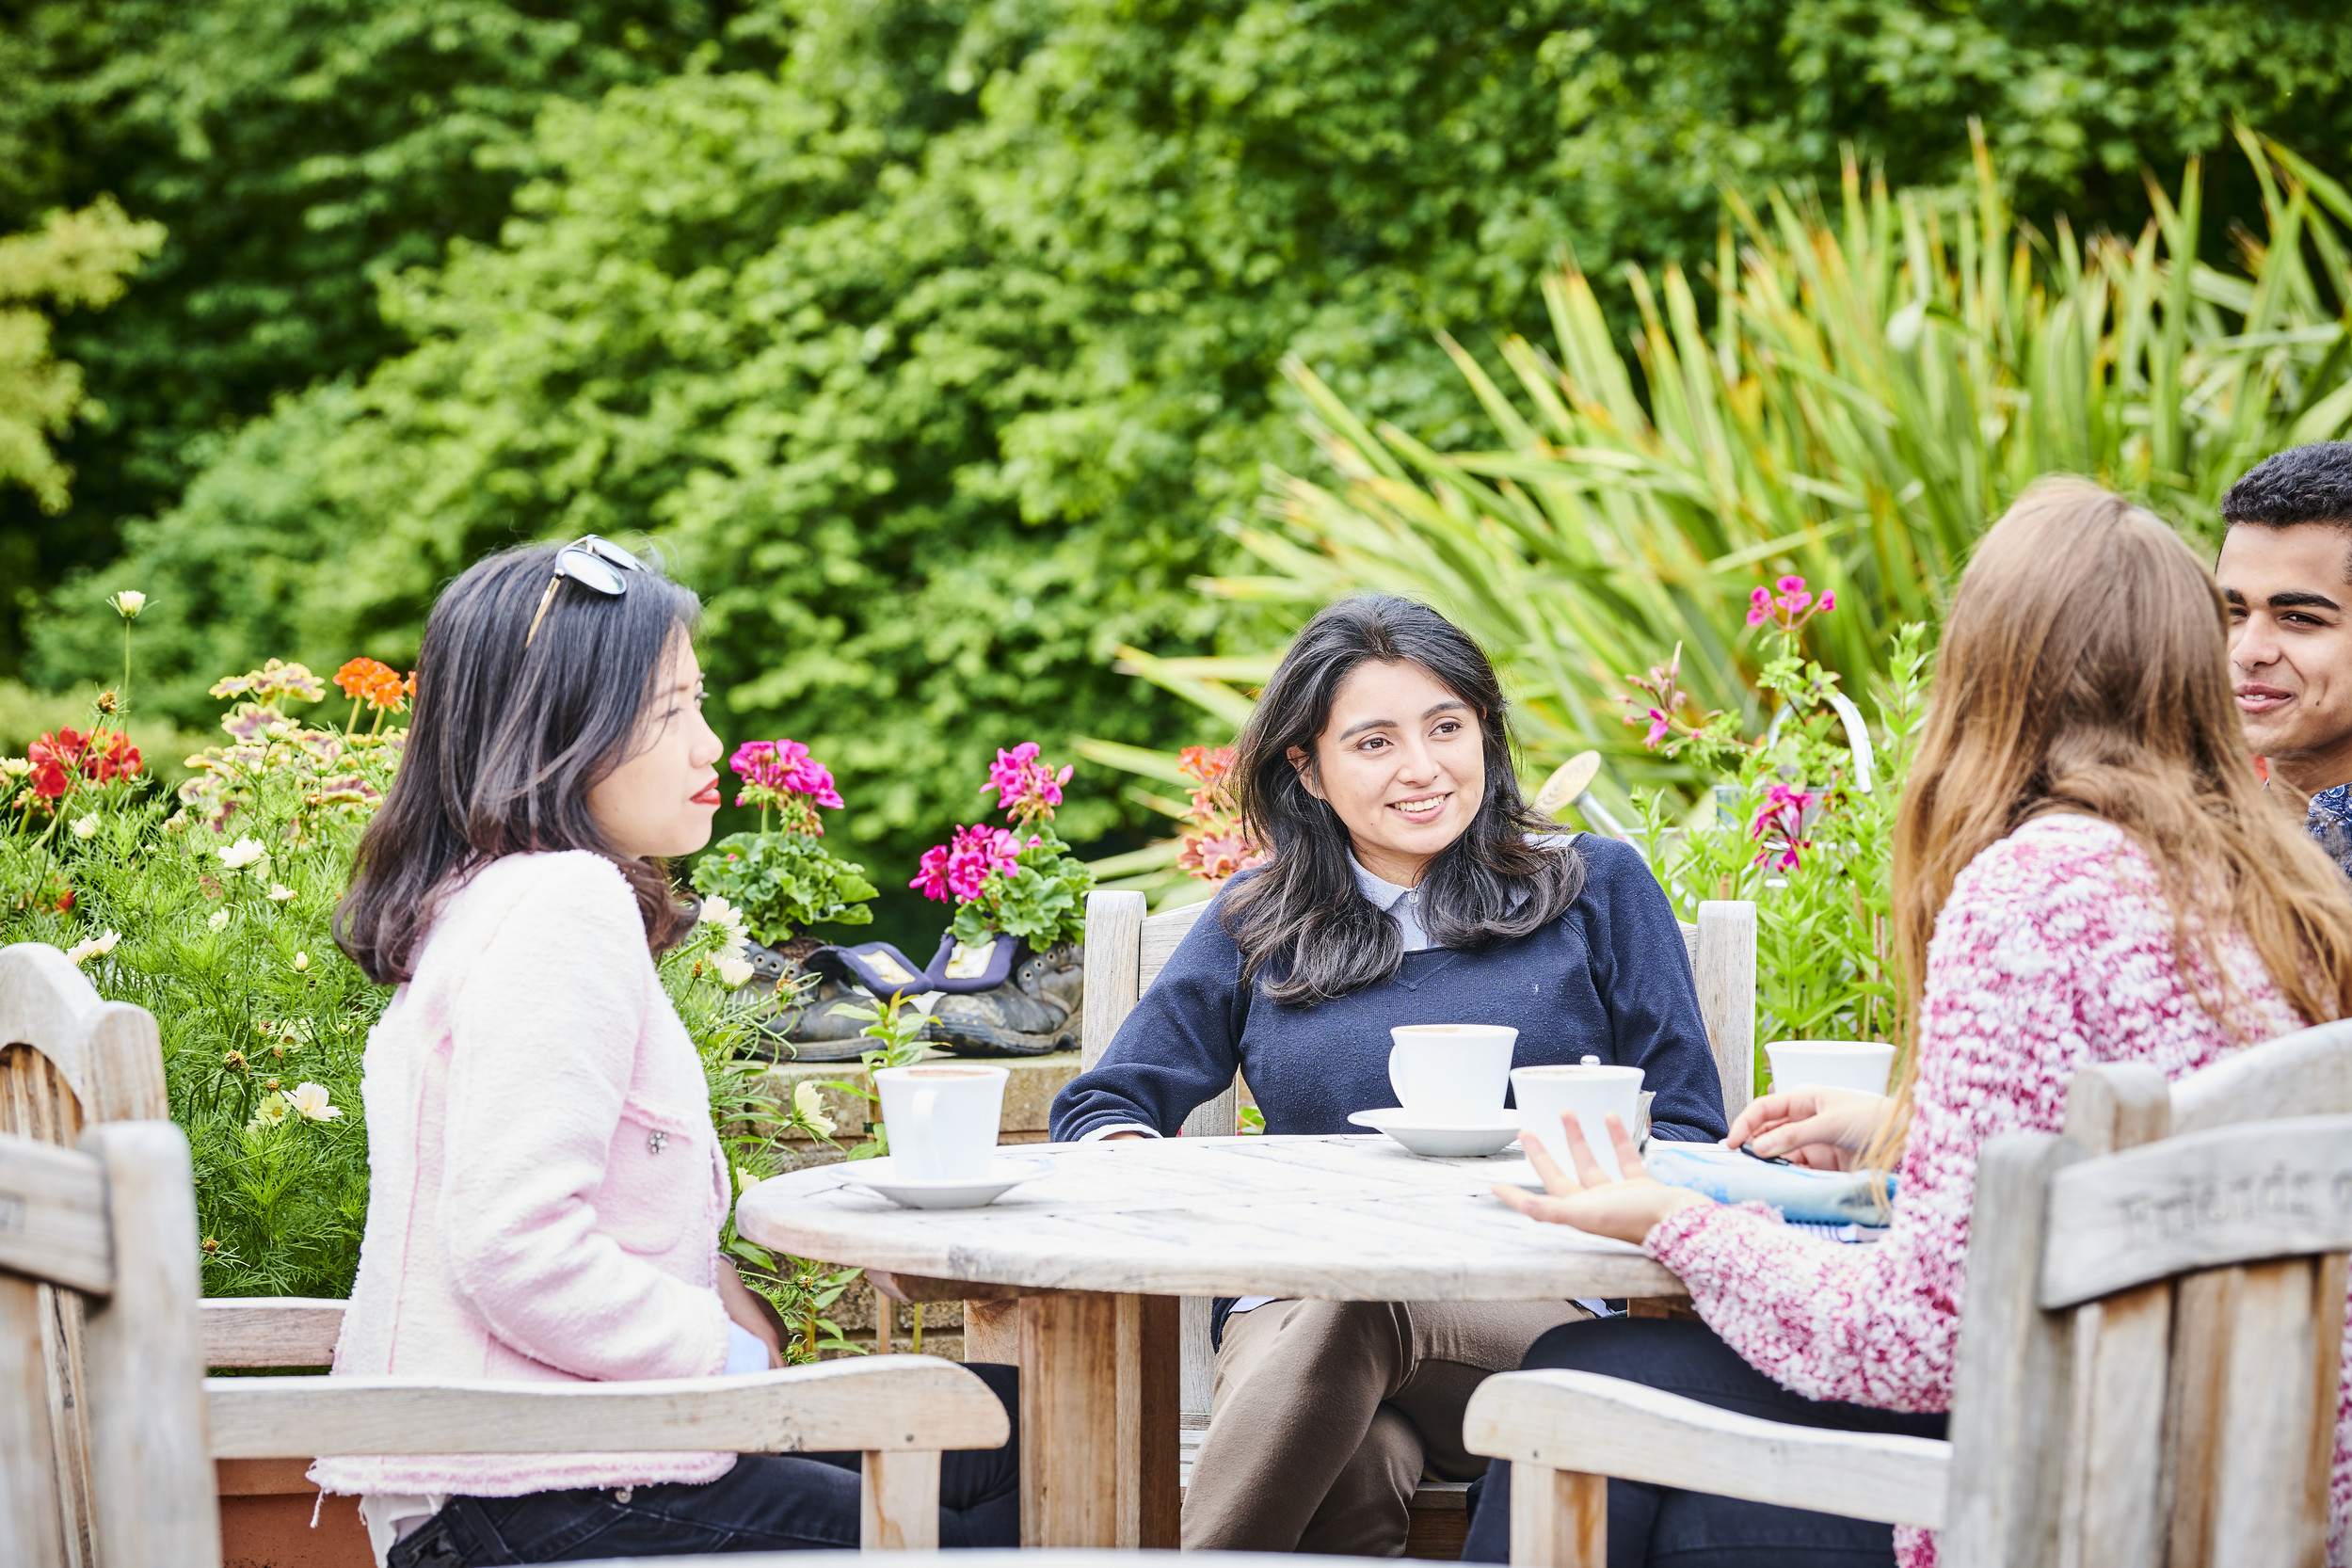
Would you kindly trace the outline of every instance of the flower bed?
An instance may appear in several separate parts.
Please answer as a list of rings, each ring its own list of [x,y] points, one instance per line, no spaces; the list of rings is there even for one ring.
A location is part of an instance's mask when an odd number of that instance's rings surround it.
[[[359,837],[392,780],[405,743],[409,680],[376,660],[354,659],[332,677],[350,709],[313,717],[330,684],[301,665],[275,661],[217,684],[225,741],[187,759],[194,776],[167,794],[122,732],[123,687],[98,696],[87,725],[42,733],[22,757],[0,760],[0,942],[43,941],[66,951],[105,997],[141,1004],[158,1019],[171,1111],[192,1145],[206,1294],[345,1296],[354,1275],[367,1197],[366,1137],[359,1090],[365,1036],[390,1000],[335,947],[331,927]],[[701,1053],[739,1187],[776,1172],[779,1141],[810,1132],[806,1106],[767,1104],[756,1081],[765,1064],[744,1051],[747,1012],[729,973],[745,932],[724,900],[710,900],[696,934],[660,961],[662,981]],[[760,1287],[808,1332],[798,1349],[810,1356],[828,1330],[809,1305],[834,1272],[739,1246]]]

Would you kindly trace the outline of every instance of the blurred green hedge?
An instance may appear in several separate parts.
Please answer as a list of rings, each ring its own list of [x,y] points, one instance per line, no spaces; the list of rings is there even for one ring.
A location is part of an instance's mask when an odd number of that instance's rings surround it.
[[[192,267],[223,265],[248,186],[341,246],[238,261],[279,294],[197,295],[166,277],[73,337],[102,397],[159,377],[82,456],[172,451],[195,477],[122,532],[128,556],[35,613],[28,677],[51,684],[103,668],[109,630],[88,589],[135,584],[167,606],[141,633],[168,711],[198,722],[202,680],[268,654],[332,662],[357,648],[405,664],[436,586],[489,547],[589,530],[655,537],[712,606],[705,655],[725,732],[806,739],[839,774],[879,881],[974,805],[968,783],[992,747],[1024,738],[1169,744],[1213,737],[1199,715],[1107,668],[1121,643],[1178,654],[1263,645],[1269,626],[1187,585],[1234,564],[1216,520],[1250,510],[1266,467],[1318,472],[1277,367],[1293,353],[1350,408],[1441,451],[1492,442],[1492,428],[1432,331],[1449,328],[1499,375],[1494,331],[1547,336],[1539,280],[1569,247],[1621,330],[1635,319],[1617,263],[1712,259],[1722,186],[1834,175],[1845,141],[1899,184],[1954,183],[1967,172],[1967,118],[1979,116],[2021,211],[2136,232],[2147,215],[2141,169],[2221,145],[2240,116],[2330,168],[2352,143],[2352,32],[2334,8],[2067,0],[1704,0],[1676,8],[1613,0],[1163,4],[1078,0],[587,8],[569,45],[525,6],[218,0],[187,15],[278,25],[263,44],[157,17],[155,45],[123,31],[85,73],[73,114],[110,126],[107,72],[156,82],[133,96]],[[1143,824],[1098,776],[1080,780],[1064,822],[1076,841]],[[2251,178],[2216,164],[2206,227],[2264,226]],[[0,134],[38,144],[59,111],[24,109]],[[277,64],[195,83],[242,46]],[[388,83],[353,64],[385,27]],[[165,375],[177,332],[200,372]],[[366,283],[380,289],[381,319],[352,312]],[[157,423],[175,399],[194,425]]]

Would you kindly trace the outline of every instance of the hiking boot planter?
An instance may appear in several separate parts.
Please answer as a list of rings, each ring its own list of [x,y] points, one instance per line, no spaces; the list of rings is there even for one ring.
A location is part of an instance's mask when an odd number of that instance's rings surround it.
[[[838,1011],[838,1003],[869,1009],[895,992],[922,996],[933,984],[913,961],[888,943],[858,943],[856,948],[818,948],[811,942],[811,952],[800,965],[800,972],[816,980],[773,1020],[759,1026],[776,1048],[777,1057],[801,1063],[843,1063],[876,1048],[866,1035],[866,1021]]]
[[[961,1056],[1026,1057],[1073,1048],[1081,1044],[1082,945],[1058,942],[1042,953],[1031,952],[1025,941],[999,936],[987,968],[998,972],[990,984],[986,973],[967,978],[946,973],[954,946],[952,938],[943,941],[941,957],[935,959],[932,979],[945,994],[935,1003],[921,1037]]]
[[[962,1055],[1034,1056],[1068,1048],[1080,1041],[1083,912],[1095,877],[1055,833],[1050,822],[1073,770],[1043,763],[1035,742],[999,751],[982,792],[994,792],[1012,826],[959,825],[949,841],[925,852],[912,886],[933,900],[954,904],[956,912],[925,974],[941,996],[934,1004],[920,1037]]]
[[[746,937],[742,951],[754,974],[742,989],[765,999],[752,1023],[759,1036],[756,1048],[779,1060],[837,1060],[841,1055],[823,1048],[841,1039],[855,1040],[863,1024],[829,1016],[832,1002],[844,1000],[870,1002],[872,999],[820,977],[813,987],[803,984],[805,961],[821,947],[814,938],[801,936],[774,948]],[[855,1057],[856,1050],[853,1048],[844,1054]]]
[[[928,980],[897,949],[887,943],[869,943],[851,948],[818,944],[809,942],[796,972],[814,981],[759,1028],[779,1059],[805,1062],[854,1060],[875,1044],[864,1035],[867,1020],[838,1012],[838,1003],[872,1009],[880,996],[928,989]]]

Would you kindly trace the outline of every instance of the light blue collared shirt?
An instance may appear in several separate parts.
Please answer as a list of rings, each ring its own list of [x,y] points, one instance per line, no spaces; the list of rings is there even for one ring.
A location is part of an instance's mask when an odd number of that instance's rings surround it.
[[[1398,925],[1403,939],[1403,951],[1409,952],[1426,950],[1435,945],[1430,938],[1419,919],[1420,889],[1388,882],[1367,870],[1351,851],[1348,858],[1361,894],[1376,907],[1387,914]]]

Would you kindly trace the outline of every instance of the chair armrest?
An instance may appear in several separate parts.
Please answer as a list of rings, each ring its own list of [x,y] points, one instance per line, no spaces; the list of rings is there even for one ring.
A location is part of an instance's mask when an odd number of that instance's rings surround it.
[[[331,1364],[346,1304],[343,1300],[313,1298],[207,1298],[200,1303],[205,1365],[209,1368],[271,1368],[324,1366]]]
[[[1009,1421],[1000,1401],[978,1377],[953,1363],[928,1356],[882,1356],[736,1376],[622,1383],[576,1382],[534,1384],[350,1377],[207,1378],[213,1458],[236,1459],[330,1454],[529,1453],[683,1450],[732,1452],[858,1451],[914,1452],[1000,1447],[1009,1436]]]
[[[1875,1521],[1940,1528],[1945,1513],[1951,1447],[1941,1441],[1806,1428],[1740,1415],[1623,1380],[1565,1369],[1500,1374],[1482,1383],[1464,1412],[1464,1446],[1473,1453],[1560,1470],[1604,1476]]]

